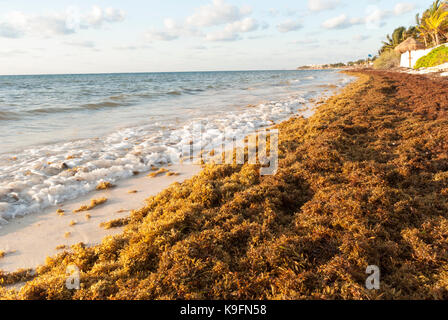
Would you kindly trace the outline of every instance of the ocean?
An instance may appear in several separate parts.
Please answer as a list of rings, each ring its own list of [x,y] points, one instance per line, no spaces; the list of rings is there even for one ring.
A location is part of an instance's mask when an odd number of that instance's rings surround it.
[[[102,181],[115,182],[132,176],[135,171],[146,172],[153,166],[163,166],[182,156],[182,151],[189,142],[189,133],[197,122],[204,124],[203,133],[209,150],[214,148],[225,131],[242,138],[258,129],[272,125],[299,113],[311,100],[324,95],[328,95],[350,82],[352,77],[330,70],[313,71],[264,71],[111,74],[11,76],[0,76],[0,225],[15,217],[33,213],[89,193]]]

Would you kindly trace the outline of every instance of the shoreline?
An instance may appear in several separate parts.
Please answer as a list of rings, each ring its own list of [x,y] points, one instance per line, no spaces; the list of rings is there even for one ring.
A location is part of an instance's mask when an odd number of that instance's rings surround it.
[[[179,164],[166,167],[171,171],[180,173],[180,176],[161,176],[154,178],[148,178],[142,171],[138,176],[117,181],[114,189],[100,191],[93,191],[76,199],[67,201],[62,205],[49,207],[38,213],[31,214],[15,218],[0,227],[0,252],[4,252],[5,256],[0,259],[0,271],[11,273],[25,269],[33,269],[44,264],[47,257],[52,257],[78,243],[83,243],[87,246],[98,245],[107,236],[119,235],[123,231],[123,227],[111,228],[106,230],[99,225],[113,220],[128,217],[131,211],[144,206],[147,198],[155,195],[169,187],[173,182],[182,182],[198,174],[201,170],[200,165]],[[312,116],[317,106],[342,89],[332,85],[322,86],[322,93],[316,98],[311,99],[292,114],[292,118],[299,116],[308,118]],[[87,204],[93,199],[99,199],[105,197],[109,200],[106,203],[88,212],[74,213],[81,205]],[[58,208],[65,211],[63,216],[59,217],[56,212]],[[137,193],[129,194],[130,190],[137,190]],[[278,122],[289,121],[289,117]],[[70,227],[73,220],[76,224]],[[65,238],[66,232],[71,234]]]
[[[113,239],[120,238],[127,229],[126,225],[106,230],[99,225],[117,219],[128,218],[138,212],[147,205],[148,196],[150,201],[172,189],[174,182],[182,183],[188,179],[197,178],[208,170],[196,165],[171,165],[167,168],[182,174],[177,177],[159,177],[151,179],[146,177],[146,173],[142,173],[136,178],[130,178],[118,181],[116,187],[110,190],[100,191],[95,191],[78,199],[70,201],[60,207],[68,212],[62,217],[57,217],[56,211],[57,207],[48,208],[44,213],[28,215],[14,220],[0,230],[0,239],[6,240],[6,245],[0,246],[0,250],[6,251],[7,255],[0,260],[0,283],[4,279],[6,290],[21,290],[45,264],[65,254],[74,254],[80,244],[84,248],[94,248],[102,245],[110,235]],[[354,81],[350,80],[345,86],[341,88],[330,84],[324,87],[319,97],[311,99],[295,114],[268,128],[273,128],[297,118],[307,119],[313,116],[317,108],[327,100],[338,94]],[[73,213],[80,205],[89,203],[91,199],[97,199],[103,197],[113,200],[86,213],[92,216],[88,220],[84,219],[84,213]],[[46,218],[56,223],[49,227],[41,224]],[[74,219],[81,222],[71,227],[69,222]],[[136,190],[141,191],[135,194],[129,194],[129,190]],[[64,238],[64,232],[71,232],[70,237]],[[40,238],[36,241],[35,235],[39,233]],[[0,284],[0,299],[2,295],[2,288]],[[25,235],[25,243],[21,237]],[[51,234],[57,229],[56,235]],[[60,244],[64,247],[57,248]]]
[[[399,73],[368,70],[355,73],[359,79],[319,106],[311,118],[294,117],[275,126],[279,131],[279,167],[276,175],[260,177],[258,165],[206,165],[200,173],[180,184],[171,186],[146,202],[145,206],[132,212],[122,233],[93,247],[74,246],[71,251],[52,257],[31,276],[24,274],[0,275],[0,281],[12,285],[31,279],[18,291],[0,287],[0,297],[4,299],[87,299],[239,300],[338,299],[448,299],[448,274],[446,270],[448,239],[448,148],[446,142],[448,138],[448,80]],[[74,264],[80,269],[81,290],[71,291],[65,288],[66,268]],[[366,289],[366,268],[373,265],[381,269],[381,290]]]
[[[14,152],[4,152],[0,156],[0,225],[16,217],[39,212],[50,206],[71,200],[92,190],[103,180],[112,182],[132,176],[133,172],[150,170],[151,165],[159,166],[170,162],[169,158],[178,156],[187,145],[196,125],[202,121],[202,116],[208,120],[205,136],[206,143],[212,148],[220,144],[218,131],[227,130],[232,132],[241,139],[255,129],[269,126],[295,113],[298,108],[308,103],[309,99],[314,98],[324,90],[321,86],[335,82],[342,87],[346,77],[330,72],[321,78],[312,76],[301,79],[292,79],[298,77],[295,73],[287,76],[288,81],[281,81],[278,75],[263,75],[264,79],[258,90],[244,84],[228,97],[225,91],[222,95],[212,96],[211,91],[206,94],[203,102],[191,108],[186,105],[174,103],[175,109],[166,111],[166,121],[156,121],[165,114],[156,110],[155,123],[148,119],[146,124],[130,124],[125,121],[117,127],[113,124],[118,116],[111,116],[98,122],[98,127],[108,128],[108,132],[105,136],[71,140],[72,135],[79,130],[86,132],[73,123],[74,129],[69,126],[62,131],[57,127],[49,126],[56,136],[67,139],[53,145],[46,144],[44,140],[31,148],[17,147]],[[215,100],[217,112],[213,113],[213,107],[207,108],[200,117],[198,113],[208,102],[212,105]],[[14,130],[10,130],[9,138],[5,137],[6,145],[10,143],[15,144]],[[185,94],[180,102],[193,102],[195,95]],[[110,114],[121,114],[126,112],[126,108],[117,108]],[[143,105],[131,112],[133,117],[144,109]],[[25,133],[19,140],[24,139],[26,146],[29,141]],[[228,104],[229,108],[219,108],[223,102]],[[233,99],[226,101],[230,97],[238,98],[237,103],[232,103]],[[100,109],[104,114],[108,109]],[[40,141],[38,134],[34,138]],[[265,88],[268,82],[270,87]],[[61,113],[61,117],[67,114]]]
[[[163,175],[152,178],[143,173],[136,177],[120,180],[114,188],[100,191],[94,191],[78,199],[66,202],[64,205],[47,208],[42,213],[28,215],[14,219],[0,229],[0,251],[5,252],[5,256],[0,259],[0,270],[8,272],[14,272],[21,269],[33,269],[45,263],[46,258],[53,256],[76,244],[81,242],[88,246],[93,246],[99,244],[107,236],[117,235],[123,231],[121,227],[106,229],[102,228],[100,224],[116,219],[128,217],[131,211],[144,205],[147,198],[160,192],[176,182],[181,182],[192,177],[200,171],[200,165],[173,165],[166,168],[180,174],[176,176],[167,176]],[[105,198],[109,199],[106,203],[86,212],[74,213],[81,205],[89,204],[92,199]],[[64,210],[63,216],[58,216],[57,212],[58,208]],[[65,246],[62,248],[57,250],[57,246]],[[66,232],[70,232],[69,236],[65,237]],[[77,223],[70,227],[72,221]]]

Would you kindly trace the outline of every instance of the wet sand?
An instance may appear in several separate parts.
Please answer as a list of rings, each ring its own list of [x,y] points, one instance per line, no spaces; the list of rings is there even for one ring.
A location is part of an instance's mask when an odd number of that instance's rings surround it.
[[[65,250],[69,250],[71,246],[81,242],[88,246],[99,244],[107,236],[112,236],[122,233],[124,227],[105,230],[100,224],[121,218],[128,217],[131,211],[143,207],[147,198],[157,194],[165,189],[175,182],[181,182],[194,176],[201,171],[200,165],[177,164],[165,168],[180,175],[167,176],[163,174],[153,178],[146,176],[154,172],[142,173],[136,177],[124,180],[118,182],[116,187],[102,191],[95,191],[75,200],[66,202],[61,206],[51,207],[38,214],[33,214],[11,220],[7,225],[2,225],[0,229],[0,251],[4,251],[6,255],[0,259],[0,271],[14,272],[20,269],[33,269],[45,263],[45,259]],[[305,105],[298,109],[301,117],[308,118],[314,114],[316,107],[328,98],[336,90],[330,84],[319,99],[313,99]],[[89,205],[91,200],[104,198],[108,199],[106,203],[86,212],[73,212],[83,205]],[[64,210],[64,214],[60,216],[56,213],[58,209]]]
[[[0,289],[0,297],[8,299],[170,299],[174,300],[223,299],[255,300],[260,299],[286,300],[323,299],[371,300],[380,299],[448,299],[448,143],[448,80],[391,72],[363,71],[359,80],[319,107],[310,119],[293,118],[276,126],[279,130],[279,169],[277,175],[260,178],[257,170],[249,165],[210,167],[189,181],[162,193],[136,213],[123,234],[102,245],[91,248],[78,248],[76,252],[55,258],[18,292]],[[73,263],[82,268],[82,288],[77,291],[66,290],[64,280],[67,267]],[[381,269],[381,290],[366,289],[366,268],[373,265]],[[23,279],[6,275],[9,284],[14,285]]]
[[[40,214],[34,214],[12,220],[9,224],[3,226],[0,230],[0,250],[6,253],[4,257],[0,259],[0,270],[12,272],[22,268],[33,268],[44,263],[47,256],[53,256],[64,249],[68,249],[72,245],[82,242],[89,246],[100,243],[105,236],[114,235],[122,232],[122,228],[115,228],[106,230],[99,225],[111,220],[128,216],[131,210],[144,206],[144,200],[151,196],[156,194],[165,189],[174,182],[181,182],[195,175],[202,169],[198,165],[174,165],[167,168],[171,171],[179,173],[178,177],[162,175],[154,178],[147,177],[147,174],[141,174],[136,177],[118,182],[116,187],[108,190],[93,192],[79,199],[68,202],[62,206],[49,208]],[[86,212],[73,213],[84,204],[89,204],[91,199],[98,199],[104,197],[108,199],[106,203]],[[64,214],[60,217],[56,212],[58,208],[64,210]],[[72,221],[77,223],[70,227]],[[65,246],[58,250],[57,246]]]

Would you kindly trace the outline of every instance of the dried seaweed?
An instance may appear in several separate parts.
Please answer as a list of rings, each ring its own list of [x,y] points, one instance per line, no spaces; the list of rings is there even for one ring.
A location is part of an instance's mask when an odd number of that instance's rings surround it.
[[[314,116],[308,119],[296,117],[279,124],[279,170],[275,176],[260,177],[257,165],[206,165],[200,174],[181,184],[177,183],[159,194],[148,199],[145,207],[131,212],[124,234],[105,238],[100,245],[93,247],[78,246],[47,261],[45,265],[37,269],[37,276],[19,291],[1,291],[0,296],[4,298],[37,299],[448,299],[448,92],[448,82],[410,75],[380,72],[363,72],[356,83],[350,85],[339,95],[319,106]],[[66,266],[76,264],[82,275],[80,291],[65,290],[64,281]],[[371,264],[378,265],[382,271],[380,291],[365,289],[366,267]]]
[[[73,212],[77,213],[91,210],[100,205],[105,203],[108,199],[104,197],[103,198],[97,199],[92,199],[90,204],[81,206],[81,207]]]
[[[101,190],[106,190],[111,189],[115,187],[116,186],[109,182],[101,182],[97,185],[96,190],[100,191]]]

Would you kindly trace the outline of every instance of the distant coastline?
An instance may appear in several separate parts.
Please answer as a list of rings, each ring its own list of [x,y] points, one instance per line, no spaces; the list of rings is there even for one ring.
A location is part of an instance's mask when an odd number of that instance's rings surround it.
[[[373,67],[373,63],[374,59],[369,57],[370,58],[365,59],[361,59],[354,61],[333,63],[321,64],[317,64],[305,65],[297,67],[296,70],[347,70]]]
[[[336,67],[312,66],[300,66],[302,67],[297,67],[296,70],[305,70],[309,71],[324,70],[345,70],[353,68],[354,70],[354,67]]]

